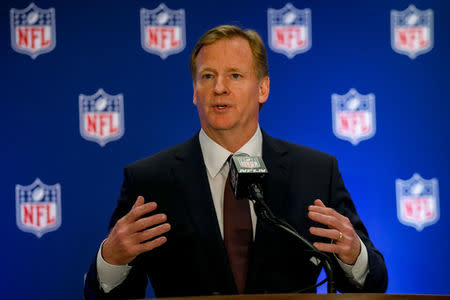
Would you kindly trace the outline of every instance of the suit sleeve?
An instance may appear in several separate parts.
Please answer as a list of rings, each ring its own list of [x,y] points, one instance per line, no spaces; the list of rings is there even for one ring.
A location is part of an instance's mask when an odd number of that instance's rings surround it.
[[[361,220],[351,199],[350,195],[345,187],[342,177],[339,171],[336,159],[332,157],[331,169],[330,200],[329,205],[344,216],[348,217],[354,228],[361,240],[367,248],[368,256],[369,272],[364,284],[361,288],[356,287],[348,278],[333,256],[334,262],[335,277],[337,289],[341,292],[364,292],[383,293],[387,290],[388,276],[387,271],[383,256],[374,246],[369,237],[367,230]]]
[[[98,276],[96,264],[96,258],[94,258],[86,277],[85,282],[84,293],[85,299],[120,299],[143,298],[145,297],[145,291],[148,281],[145,270],[136,261],[129,264],[133,266],[125,281],[108,293],[103,291],[98,280]],[[110,231],[119,219],[128,213],[136,200],[137,194],[133,187],[133,177],[127,168],[124,169],[124,178],[119,198],[117,202],[117,206],[113,214],[109,226]]]

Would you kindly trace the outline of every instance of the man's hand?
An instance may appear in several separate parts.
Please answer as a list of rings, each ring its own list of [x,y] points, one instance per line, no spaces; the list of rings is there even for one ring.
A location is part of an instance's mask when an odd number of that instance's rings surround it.
[[[163,236],[159,236],[170,230],[170,224],[167,223],[161,224],[167,220],[167,216],[163,214],[157,214],[142,218],[143,215],[153,212],[158,205],[154,202],[144,203],[144,198],[139,196],[129,213],[120,219],[115,225],[107,238],[103,244],[102,251],[102,257],[107,263],[115,265],[124,265],[129,263],[140,254],[151,250],[164,244],[168,239]]]
[[[328,252],[336,253],[341,261],[347,264],[351,265],[355,264],[361,250],[360,240],[348,218],[340,214],[333,209],[326,207],[320,199],[314,200],[314,205],[309,206],[309,210],[308,217],[314,221],[328,226],[329,229],[314,227],[310,227],[310,233],[317,236],[333,239],[335,243],[314,243],[314,245],[318,250]]]

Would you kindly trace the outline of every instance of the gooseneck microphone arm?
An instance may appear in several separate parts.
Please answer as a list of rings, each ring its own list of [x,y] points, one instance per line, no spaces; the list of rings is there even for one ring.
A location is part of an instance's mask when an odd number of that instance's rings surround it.
[[[260,188],[259,184],[253,183],[249,185],[249,191],[250,199],[254,204],[255,211],[258,216],[271,225],[276,227],[296,238],[300,243],[308,248],[307,252],[312,252],[315,256],[319,257],[321,262],[322,262],[327,276],[328,284],[327,289],[328,293],[336,293],[333,271],[331,265],[331,259],[325,254],[316,249],[310,242],[297,233],[297,232],[293,227],[283,220],[275,216],[267,205],[264,200],[262,189]],[[318,286],[317,285],[310,287],[310,288]]]

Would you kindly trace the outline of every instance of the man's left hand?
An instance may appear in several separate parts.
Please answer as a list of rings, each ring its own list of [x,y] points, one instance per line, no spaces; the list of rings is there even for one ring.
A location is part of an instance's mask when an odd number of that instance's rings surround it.
[[[316,242],[313,244],[318,250],[327,252],[336,253],[341,261],[349,265],[354,265],[360,253],[361,249],[360,240],[348,218],[340,214],[333,209],[326,207],[320,199],[314,200],[314,204],[308,207],[309,211],[308,216],[311,220],[328,226],[329,229],[316,227],[310,227],[310,233],[317,236],[333,239],[335,243],[322,243]]]

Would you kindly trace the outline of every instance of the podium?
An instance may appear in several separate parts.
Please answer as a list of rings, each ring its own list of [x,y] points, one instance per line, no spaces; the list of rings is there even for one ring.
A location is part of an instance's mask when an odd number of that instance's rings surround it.
[[[277,294],[233,295],[211,296],[186,297],[160,298],[167,300],[410,300],[431,300],[435,299],[437,300],[450,299],[450,295],[426,295],[404,294],[386,294],[351,293],[347,294]]]

